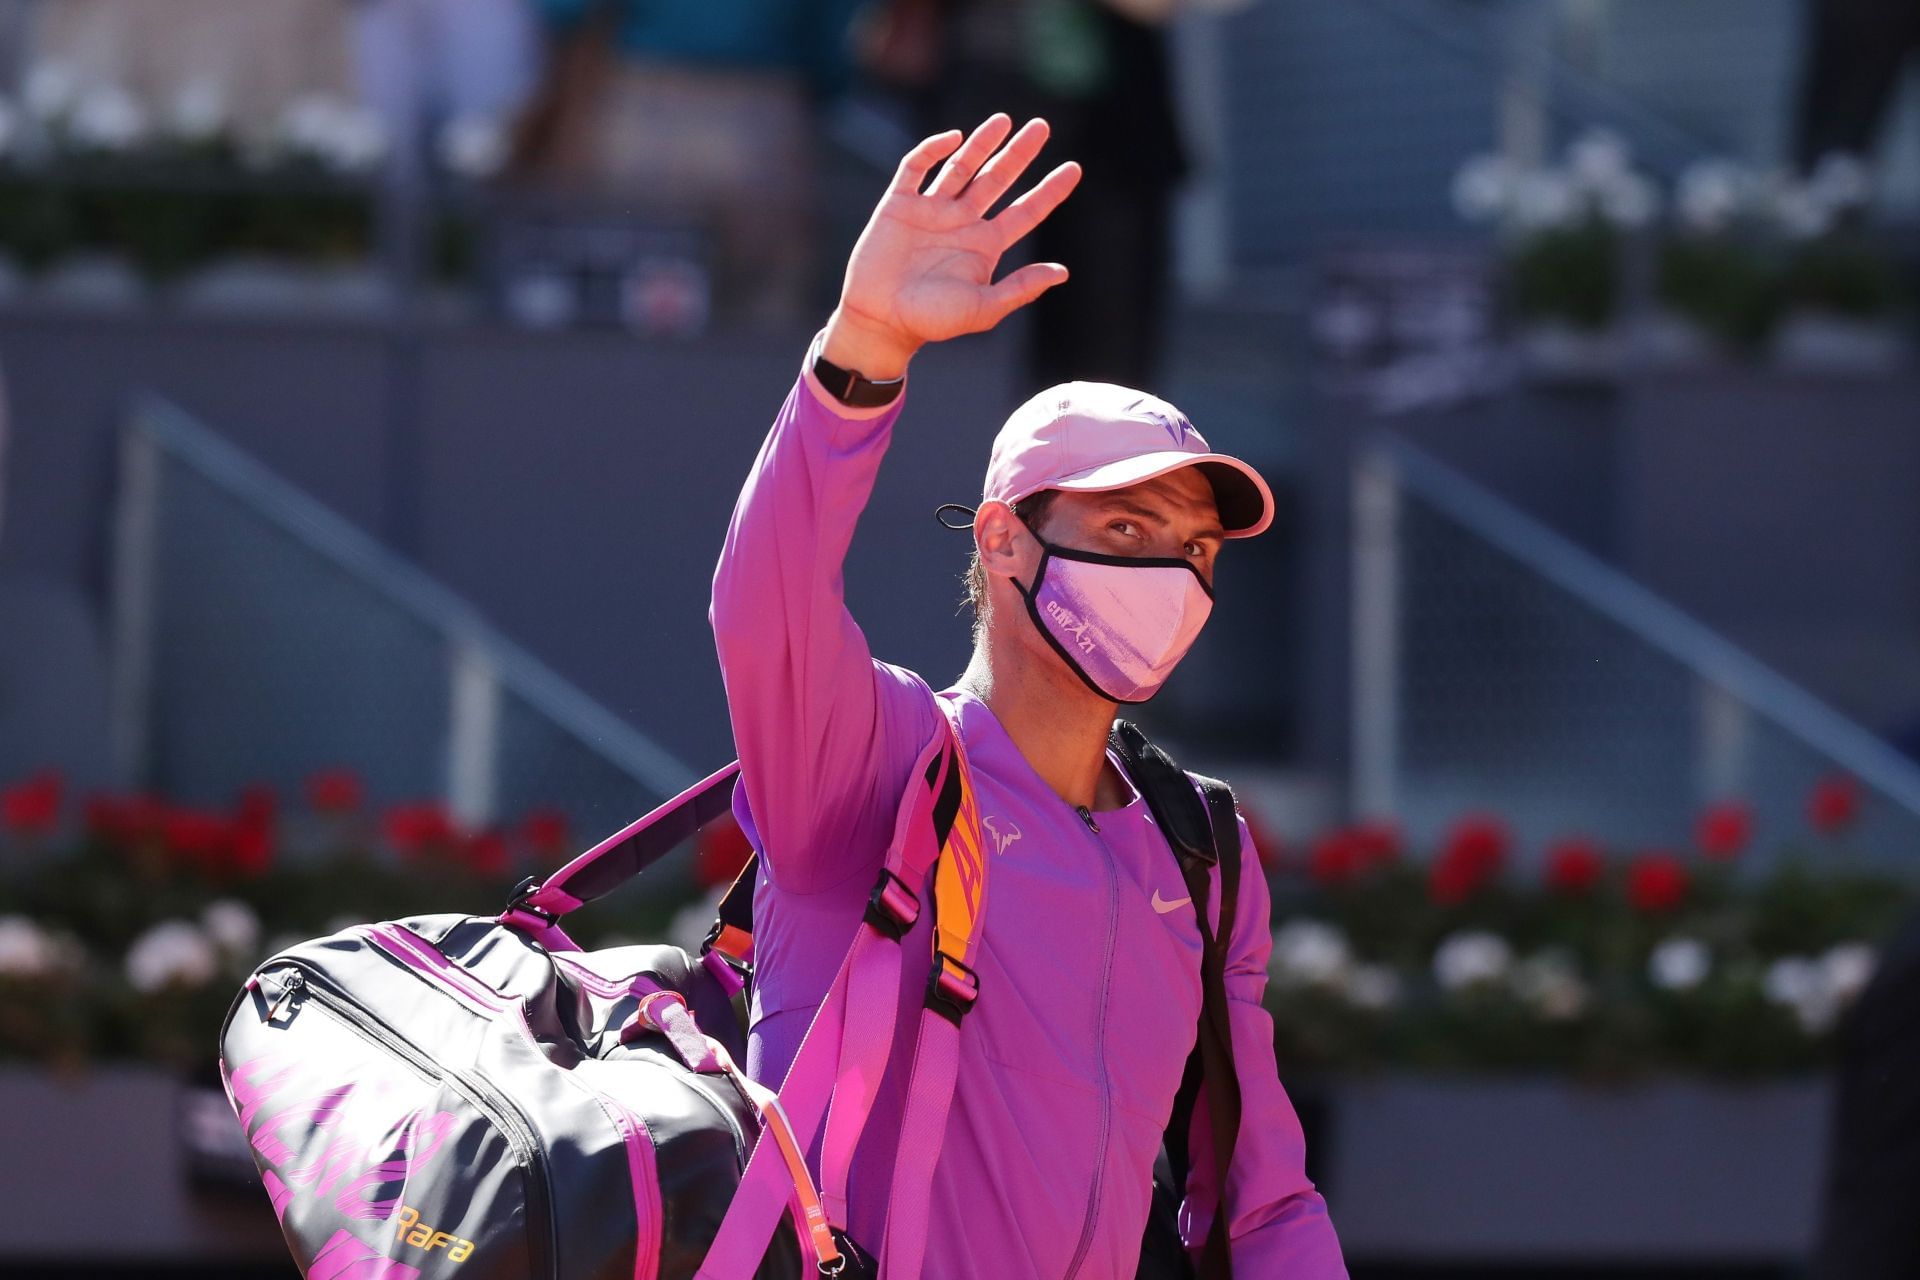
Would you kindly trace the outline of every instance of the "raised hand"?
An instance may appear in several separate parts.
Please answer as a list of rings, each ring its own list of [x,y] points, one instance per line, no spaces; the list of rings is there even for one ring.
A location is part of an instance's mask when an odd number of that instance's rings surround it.
[[[906,154],[849,258],[840,301],[828,325],[823,353],[828,360],[877,380],[898,377],[920,345],[987,329],[1069,276],[1058,262],[1027,265],[996,282],[992,277],[1002,254],[1046,218],[1071,192],[1081,176],[1077,163],[1062,163],[993,218],[984,215],[1016,183],[1047,140],[1048,124],[1035,118],[1014,134],[1008,116],[996,113],[963,139],[958,129],[925,139]],[[946,162],[924,194],[920,190],[930,169]]]

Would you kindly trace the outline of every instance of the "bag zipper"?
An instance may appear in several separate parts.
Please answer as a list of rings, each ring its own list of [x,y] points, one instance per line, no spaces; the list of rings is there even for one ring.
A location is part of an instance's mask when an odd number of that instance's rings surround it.
[[[330,981],[298,961],[287,961],[290,967],[281,992],[267,1013],[269,1023],[303,992],[364,1037],[396,1054],[431,1082],[449,1084],[501,1131],[527,1174],[526,1195],[532,1274],[555,1277],[553,1227],[548,1179],[544,1158],[531,1127],[514,1104],[481,1076],[448,1069],[384,1023]]]

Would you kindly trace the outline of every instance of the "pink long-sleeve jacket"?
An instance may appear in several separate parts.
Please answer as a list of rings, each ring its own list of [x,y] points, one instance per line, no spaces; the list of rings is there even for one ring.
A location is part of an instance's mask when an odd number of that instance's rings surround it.
[[[937,1168],[924,1274],[930,1280],[1127,1280],[1134,1275],[1150,1198],[1151,1170],[1196,1031],[1201,1002],[1199,931],[1176,860],[1137,794],[1121,809],[1096,813],[1097,833],[1037,776],[984,703],[953,691],[992,863],[977,1004],[962,1024],[957,1082]],[[847,409],[804,372],[780,412],[744,487],[715,576],[712,618],[743,775],[734,808],[761,855],[749,1071],[777,1086],[861,919],[913,760],[937,724],[928,688],[915,674],[875,660],[843,601],[842,562],[903,402],[876,411]],[[1244,1114],[1225,1194],[1235,1274],[1248,1280],[1327,1280],[1347,1274],[1324,1202],[1304,1173],[1302,1130],[1276,1072],[1271,1018],[1261,1005],[1270,947],[1268,894],[1243,826],[1247,863],[1225,971]],[[907,935],[895,1055],[851,1171],[848,1224],[855,1240],[878,1250],[914,1026],[929,964],[929,914]],[[1184,1238],[1197,1249],[1222,1201],[1209,1162],[1203,1095],[1194,1120],[1194,1166],[1181,1216]]]

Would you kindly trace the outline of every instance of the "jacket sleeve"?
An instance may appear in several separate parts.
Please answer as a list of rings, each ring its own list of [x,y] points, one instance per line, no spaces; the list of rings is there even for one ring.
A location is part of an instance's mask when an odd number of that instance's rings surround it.
[[[1335,1280],[1348,1275],[1324,1200],[1305,1174],[1305,1143],[1298,1118],[1277,1074],[1273,1020],[1262,1004],[1271,949],[1269,890],[1245,823],[1241,823],[1243,866],[1240,895],[1225,973],[1234,1056],[1242,1099],[1242,1115],[1225,1195],[1233,1271],[1236,1276],[1284,1276],[1291,1280]],[[1191,1165],[1181,1217],[1182,1236],[1197,1259],[1218,1205],[1204,1085],[1195,1106],[1189,1141]]]
[[[739,498],[714,578],[711,618],[737,751],[749,826],[770,880],[789,893],[815,893],[879,864],[912,759],[932,734],[935,709],[919,677],[872,659],[864,636],[844,606],[842,564],[859,516],[868,499],[904,396],[880,409],[851,409],[832,399],[812,375],[808,364],[776,418]]]

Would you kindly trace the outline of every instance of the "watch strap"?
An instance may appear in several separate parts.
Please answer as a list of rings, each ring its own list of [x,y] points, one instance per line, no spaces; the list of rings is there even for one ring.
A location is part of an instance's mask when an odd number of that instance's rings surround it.
[[[824,355],[816,355],[812,365],[814,375],[831,396],[851,408],[873,408],[887,405],[899,396],[904,386],[905,376],[882,381],[868,379],[856,371],[844,368],[826,359]]]

